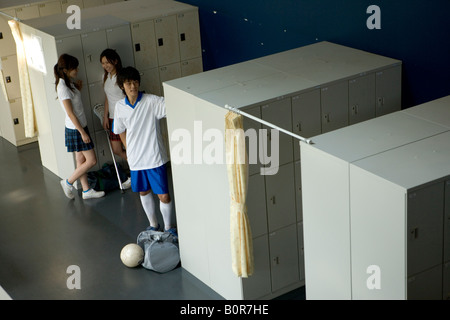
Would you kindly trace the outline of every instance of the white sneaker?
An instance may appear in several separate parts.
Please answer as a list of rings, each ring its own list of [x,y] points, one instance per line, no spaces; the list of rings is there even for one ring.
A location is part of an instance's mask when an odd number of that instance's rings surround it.
[[[122,188],[125,189],[130,189],[131,187],[131,178],[129,177],[126,181],[122,183]]]
[[[96,191],[92,188],[85,192],[82,192],[82,198],[85,199],[101,198],[102,197],[106,194],[105,193],[104,191]]]
[[[67,198],[72,199],[75,197],[73,193],[73,186],[72,186],[68,184],[66,179],[64,179],[60,181],[60,183],[65,194]]]

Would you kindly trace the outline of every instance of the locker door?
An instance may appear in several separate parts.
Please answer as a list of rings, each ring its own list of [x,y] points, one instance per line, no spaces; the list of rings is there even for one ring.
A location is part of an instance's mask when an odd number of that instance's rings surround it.
[[[448,262],[444,264],[443,269],[443,299],[446,300],[450,300],[450,262]]]
[[[344,127],[348,125],[348,81],[343,81],[336,84],[322,88],[321,91],[321,102],[322,124],[322,132],[324,133]]]
[[[321,134],[321,125],[320,102],[320,89],[297,95],[292,98],[292,132],[306,138]],[[299,142],[294,138],[294,160],[300,160],[300,147]]]
[[[39,11],[38,5],[26,5],[24,6],[16,9],[16,16],[21,20],[25,20],[37,18],[40,16]]]
[[[134,59],[130,29],[129,25],[122,26],[111,28],[106,30],[107,42],[109,48],[115,49],[121,58],[122,64],[124,67],[129,66],[135,66]],[[97,60],[99,61],[99,56]]]
[[[95,133],[95,137],[96,139],[95,144],[95,148],[97,155],[97,169],[91,169],[91,171],[101,169],[104,163],[109,163],[109,164],[113,163],[112,155],[108,144],[108,138],[104,130]],[[115,157],[116,161],[120,164],[121,158],[117,156],[115,156]]]
[[[48,16],[49,15],[58,14],[62,13],[60,1],[52,1],[54,2],[49,2],[41,4],[38,5],[40,17]]]
[[[142,70],[150,69],[158,67],[158,58],[157,54],[154,21],[150,20],[151,21],[147,21],[133,24],[131,29],[132,33],[133,43],[135,62],[136,68],[141,71]]]
[[[393,112],[401,110],[401,84],[402,78],[401,74],[402,66],[400,65],[376,73],[376,115],[377,117]]]
[[[266,195],[265,188],[264,176],[257,174],[249,177],[248,188],[247,202],[248,216],[250,222],[252,235],[255,238],[267,234],[267,217],[265,195]]]
[[[21,97],[20,86],[20,82],[17,62],[17,58],[16,54],[11,56],[1,58],[2,62],[3,74],[6,90],[8,95],[8,99],[13,99]]]
[[[181,13],[177,15],[179,41],[181,60],[187,60],[199,57],[201,57],[201,45],[200,32],[199,19],[197,10],[189,12]]]
[[[0,57],[2,57],[16,54],[16,47],[15,42],[8,24],[8,19],[5,17],[1,16],[0,19]],[[7,14],[11,16],[15,16],[15,10],[0,10]]]
[[[266,147],[262,144],[260,145],[259,135],[261,127],[260,123],[244,116],[244,129],[248,136],[246,139],[246,151],[248,156],[249,162],[249,175],[259,174],[260,170],[263,166],[259,160],[260,159],[260,155],[264,152],[260,152],[260,148]],[[244,109],[245,112],[258,118],[261,118],[261,110],[260,106],[259,106],[248,109]]]
[[[191,75],[199,73],[201,73],[203,70],[202,58],[197,58],[190,60],[181,62],[181,75],[182,77]]]
[[[92,83],[88,85],[89,95],[89,106],[91,110],[97,103],[104,104],[105,102],[106,97],[105,95],[103,86],[103,82],[95,82],[97,83]],[[93,122],[92,126],[94,129],[94,131],[104,131],[102,124],[102,123],[92,110],[91,112],[92,114],[92,122]]]
[[[294,168],[295,172],[295,196],[296,204],[297,220],[298,222],[303,220],[302,209],[302,195],[301,174],[301,162],[297,161]]]
[[[23,114],[22,99],[20,98],[15,98],[17,99],[13,99],[9,100],[12,119],[11,120],[13,123],[15,135],[15,138],[17,142],[26,139],[25,132]]]
[[[168,65],[180,61],[179,41],[177,35],[177,24],[176,15],[155,19],[155,29],[156,41],[158,57],[159,66]]]
[[[408,278],[407,285],[407,300],[441,300],[442,298],[443,287],[442,282],[442,264],[435,267]]]
[[[375,99],[375,74],[370,74],[356,78],[349,81],[349,123],[350,125],[374,118],[376,114]]]
[[[304,249],[303,230],[303,223],[299,222],[297,225],[298,248],[299,256],[299,280],[301,281],[305,280],[305,276],[304,257]]]
[[[83,0],[83,4],[84,8],[94,7],[97,6],[104,5],[104,0]]]
[[[61,3],[61,7],[62,13],[67,13],[67,8],[72,5],[76,5],[82,9],[84,8],[83,1],[84,0],[62,0]]]
[[[82,80],[84,85],[87,85],[86,70],[84,59],[83,49],[82,44],[81,38],[78,34],[74,36],[72,36],[56,40],[56,44],[58,56],[64,53],[70,54],[78,59],[79,63],[78,78]]]
[[[291,98],[288,98],[270,103],[261,107],[262,113],[262,119],[271,123],[279,127],[290,131],[292,127]],[[274,157],[278,152],[280,166],[293,161],[293,141],[292,137],[279,131],[279,148],[272,151],[272,139],[271,128],[264,126],[263,127],[268,130],[267,149],[268,151],[266,155]]]
[[[108,47],[106,35],[104,29],[99,31],[83,34],[82,33],[81,37],[83,48],[84,56],[84,60],[86,68],[87,79],[88,83],[92,83],[97,82],[103,80],[104,70],[101,65],[100,60],[100,55],[103,50]]]
[[[407,208],[408,208],[407,219],[408,234],[407,249],[407,274],[410,276],[442,263],[443,259],[443,231],[444,197],[444,182],[434,184],[412,192],[408,193]]]
[[[252,300],[260,298],[271,293],[271,286],[270,263],[268,240],[268,234],[260,237],[253,239],[254,265],[254,272],[252,276],[247,278],[242,278],[243,294],[245,300]]]
[[[450,180],[448,180],[447,182],[446,180],[445,191],[445,208],[444,227],[444,262],[446,262],[450,261]]]
[[[141,77],[141,81],[140,90],[144,91],[147,93],[149,93],[161,96],[162,94],[160,77],[159,76],[159,69],[157,68],[152,68],[154,69],[150,69],[143,71],[140,72]]]
[[[294,224],[269,234],[270,257],[271,261],[272,291],[276,291],[282,288],[299,281],[298,255],[297,238],[297,228],[296,224]]]
[[[163,92],[162,82],[163,84],[163,82],[179,78],[181,77],[181,68],[180,63],[175,63],[170,65],[159,67],[160,87],[161,92]]]
[[[268,217],[268,222],[269,232],[272,232],[283,227],[296,223],[295,198],[294,167],[293,163],[288,164],[278,168],[278,173],[274,175],[265,175],[266,187],[266,198]]]

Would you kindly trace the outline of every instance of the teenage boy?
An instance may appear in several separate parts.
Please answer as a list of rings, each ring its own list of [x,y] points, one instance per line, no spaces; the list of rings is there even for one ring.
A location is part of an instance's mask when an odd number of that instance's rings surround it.
[[[151,192],[155,193],[160,201],[160,209],[164,223],[164,230],[178,237],[176,229],[172,224],[173,207],[169,193],[166,163],[168,162],[168,157],[164,146],[158,121],[166,116],[165,102],[163,97],[143,93],[139,91],[140,81],[139,71],[132,67],[121,68],[117,75],[117,84],[123,91],[126,97],[116,102],[113,125],[113,132],[120,135],[122,142],[126,149],[128,162],[131,174],[131,187],[134,192],[139,192],[142,205],[150,224],[147,230],[160,230],[156,214],[154,200]]]

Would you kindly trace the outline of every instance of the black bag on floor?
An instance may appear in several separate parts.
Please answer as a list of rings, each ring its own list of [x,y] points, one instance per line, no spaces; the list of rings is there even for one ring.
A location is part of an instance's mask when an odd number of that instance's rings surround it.
[[[87,173],[88,177],[88,182],[90,187],[97,191],[109,191],[114,190],[120,188],[117,177],[117,174],[115,170],[114,164],[104,163],[101,169],[96,171],[92,171]],[[117,167],[119,174],[120,179],[122,183],[127,180],[127,176],[120,164],[117,164]]]
[[[142,232],[138,235],[137,242],[144,250],[144,260],[141,265],[145,268],[151,270],[161,273],[164,273],[172,270],[177,267],[180,261],[179,248],[177,239],[169,232],[163,232],[147,230]]]

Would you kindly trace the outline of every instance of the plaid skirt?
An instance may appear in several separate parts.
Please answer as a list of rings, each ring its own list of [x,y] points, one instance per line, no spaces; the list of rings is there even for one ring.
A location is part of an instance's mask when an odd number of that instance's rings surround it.
[[[110,130],[109,131],[109,135],[110,141],[121,141],[120,136],[121,135],[114,134],[111,129],[112,129],[112,127],[113,119],[109,118],[109,126]]]
[[[70,152],[75,152],[86,151],[94,148],[94,144],[92,138],[91,138],[91,142],[87,144],[83,142],[81,135],[78,130],[74,129],[68,129],[66,126],[65,131],[65,146],[67,147],[67,151]],[[91,137],[87,126],[84,129],[87,134]]]

